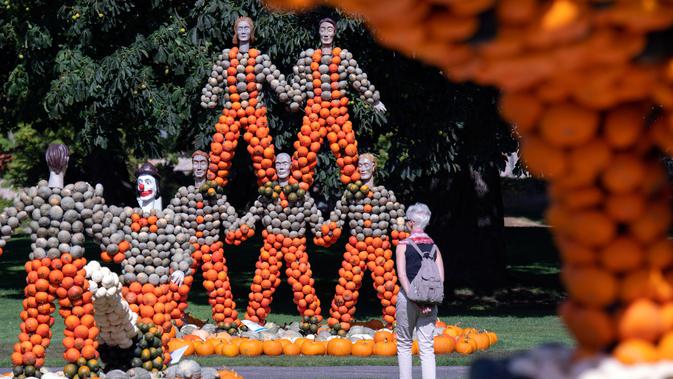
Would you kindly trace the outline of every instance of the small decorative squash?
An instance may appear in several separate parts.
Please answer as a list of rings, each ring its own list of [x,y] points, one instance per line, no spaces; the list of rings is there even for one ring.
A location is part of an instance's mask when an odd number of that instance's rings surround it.
[[[332,338],[327,344],[327,352],[329,355],[340,356],[347,356],[351,354],[352,348],[352,343],[348,339],[340,338]]]
[[[264,354],[270,356],[277,356],[282,354],[283,352],[283,347],[282,343],[277,340],[270,340],[262,342],[263,350]]]
[[[456,344],[454,338],[446,335],[440,335],[434,337],[434,352],[437,354],[449,354],[453,352]]]
[[[263,352],[263,346],[261,341],[248,339],[242,341],[239,346],[239,350],[241,355],[248,356],[260,356]]]
[[[368,357],[372,355],[373,351],[374,344],[373,340],[359,340],[353,344],[351,352],[353,356]]]
[[[383,356],[393,356],[397,354],[397,349],[396,342],[392,341],[381,341],[376,343],[375,341],[373,351],[374,355]]]

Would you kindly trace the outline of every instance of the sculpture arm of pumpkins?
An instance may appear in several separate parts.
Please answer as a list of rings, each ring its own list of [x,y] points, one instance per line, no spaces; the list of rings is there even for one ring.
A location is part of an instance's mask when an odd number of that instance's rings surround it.
[[[324,246],[328,246],[334,243],[339,237],[341,233],[341,229],[336,229],[336,223],[325,222],[323,215],[317,207],[314,200],[310,195],[306,194],[306,199],[305,204],[307,205],[303,210],[304,218],[308,223],[314,236],[314,243]]]
[[[101,259],[105,262],[110,262],[121,263],[125,257],[125,253],[131,246],[130,242],[126,241],[123,229],[127,216],[125,209],[113,205],[105,208],[103,218],[98,226],[94,225],[94,230],[100,229],[99,236],[99,240],[101,252]]]
[[[335,209],[330,212],[329,220],[318,227],[314,232],[314,243],[319,246],[329,247],[335,243],[339,238],[341,236],[348,213],[348,207],[344,198],[342,196],[342,199],[338,200],[335,206]]]
[[[369,80],[367,74],[361,69],[351,53],[343,48],[340,55],[342,59],[342,62],[347,60],[346,67],[347,78],[352,88],[354,88],[360,96],[360,98],[379,112],[384,112],[387,110],[384,104],[380,100],[380,93]]]
[[[34,187],[29,189],[24,189],[14,201],[13,206],[6,207],[0,215],[0,255],[2,255],[6,243],[16,231],[23,221],[28,218],[29,212],[32,212],[35,208],[32,199],[33,199],[32,192],[36,193],[36,189]]]
[[[239,245],[255,234],[255,228],[257,223],[262,217],[264,205],[258,198],[248,212],[240,218],[237,218],[235,222],[231,223],[226,233],[225,243],[230,244]]]
[[[390,203],[391,205],[389,211],[392,242],[393,246],[397,246],[400,241],[405,239],[411,234],[406,225],[405,212],[405,206],[397,201],[393,192],[389,190],[390,194]]]
[[[308,96],[308,92],[312,90],[312,83],[310,67],[305,64],[305,58],[307,51],[301,52],[301,55],[296,64],[292,68],[293,72],[286,83],[285,92],[288,96],[289,108],[291,112],[295,112],[302,108],[305,103]]]
[[[195,247],[189,242],[190,238],[189,229],[185,228],[181,225],[182,221],[180,215],[174,213],[170,211],[165,216],[168,222],[173,224],[176,238],[171,249],[171,262],[170,267],[171,277],[171,281],[179,286],[183,284],[184,278],[193,274],[191,255]]]
[[[219,94],[227,91],[227,87],[223,85],[227,74],[227,70],[231,65],[229,59],[229,49],[225,49],[217,58],[217,59],[213,65],[210,76],[202,90],[201,103],[202,108],[214,108],[217,106],[219,99]]]
[[[94,238],[95,242],[100,244],[102,240],[102,223],[108,210],[108,206],[105,204],[105,200],[103,196],[103,186],[100,184],[96,184],[95,188],[87,183],[87,192],[93,193],[93,197],[90,198],[92,202],[91,207],[86,209],[86,211],[82,211],[83,221],[85,228],[85,233],[90,237]]]

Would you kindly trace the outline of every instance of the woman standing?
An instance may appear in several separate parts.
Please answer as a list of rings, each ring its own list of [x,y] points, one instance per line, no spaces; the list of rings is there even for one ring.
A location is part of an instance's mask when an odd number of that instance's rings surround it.
[[[423,379],[436,379],[436,367],[434,351],[434,328],[437,317],[437,304],[415,302],[409,299],[408,294],[412,293],[411,284],[417,276],[423,265],[423,261],[429,259],[435,264],[443,287],[444,277],[443,263],[440,251],[429,236],[424,231],[431,217],[431,210],[424,204],[418,203],[409,207],[406,213],[407,225],[412,234],[407,238],[399,243],[396,250],[397,273],[402,290],[398,294],[396,307],[398,364],[400,372],[400,379],[412,379],[412,356],[411,349],[414,328],[418,339]]]

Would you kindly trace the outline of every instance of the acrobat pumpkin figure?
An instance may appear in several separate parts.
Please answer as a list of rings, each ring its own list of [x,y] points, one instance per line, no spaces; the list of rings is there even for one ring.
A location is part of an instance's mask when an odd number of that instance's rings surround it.
[[[215,109],[221,96],[223,103],[222,114],[217,121],[211,143],[207,179],[215,181],[220,187],[227,184],[231,166],[241,132],[246,143],[253,162],[253,167],[260,185],[268,181],[275,180],[275,171],[273,167],[274,149],[266,115],[267,111],[262,92],[263,84],[268,83],[281,102],[288,102],[287,87],[284,77],[272,62],[269,56],[250,46],[254,41],[254,23],[250,17],[240,17],[235,21],[233,42],[235,46],[229,49],[224,49],[214,64],[208,82],[202,91],[201,107]]]
[[[363,183],[359,181],[348,185],[343,195],[330,215],[330,223],[322,226],[322,233],[331,233],[337,236],[341,234],[340,230],[347,223],[350,228],[350,234],[343,257],[334,299],[331,304],[328,325],[336,330],[346,330],[350,329],[359,296],[359,291],[365,271],[369,270],[382,307],[383,319],[389,328],[395,320],[395,306],[399,289],[393,256],[392,247],[408,235],[404,218],[405,206],[397,201],[393,192],[375,183],[376,160],[374,155],[366,153],[359,156],[358,169]],[[328,246],[336,241],[331,238],[317,237],[315,240],[318,245]]]
[[[260,219],[265,228],[262,233],[264,241],[256,267],[245,318],[263,324],[270,311],[270,305],[273,300],[273,295],[280,282],[280,271],[285,261],[287,279],[293,291],[293,300],[301,316],[315,317],[322,320],[320,303],[314,287],[314,282],[306,248],[306,226],[310,226],[315,234],[324,221],[311,196],[298,186],[289,184],[291,158],[288,154],[282,153],[276,157],[275,166],[279,181],[275,183],[270,182],[260,188],[260,195],[248,213],[238,221],[234,232],[227,233],[227,243],[239,244],[254,234],[255,226]]]
[[[50,344],[54,320],[55,300],[59,301],[59,312],[65,323],[63,343],[64,347],[64,360],[69,363],[77,363],[80,358],[93,359],[98,357],[98,329],[94,323],[92,299],[84,269],[86,262],[84,255],[85,236],[100,238],[99,233],[94,233],[92,226],[103,218],[104,203],[102,186],[98,184],[95,188],[85,182],[64,185],[64,178],[69,160],[69,150],[64,144],[50,144],[45,154],[50,173],[49,181],[40,181],[37,186],[24,189],[19,194],[13,205],[5,209],[0,216],[0,254],[6,242],[24,220],[31,220],[26,230],[31,236],[31,253],[25,267],[27,273],[20,327],[19,342],[15,343],[11,358],[15,375],[35,376],[40,367],[45,364],[45,353]]]
[[[233,226],[238,217],[234,208],[228,203],[226,197],[217,186],[209,186],[206,182],[209,154],[197,149],[192,155],[192,161],[194,185],[179,188],[175,196],[167,207],[175,212],[182,219],[182,225],[189,233],[190,242],[194,248],[192,255],[192,268],[194,275],[200,267],[204,279],[203,284],[208,296],[208,300],[212,310],[212,320],[220,326],[239,322],[234,300],[231,289],[223,246],[220,235],[223,229],[227,230]],[[176,325],[181,326],[187,304],[186,300],[193,282],[193,275],[187,275],[182,286],[172,284],[173,290],[181,295],[177,306],[181,313],[179,320],[175,320]]]
[[[294,146],[295,151],[292,157],[292,183],[299,183],[305,191],[312,185],[318,153],[322,147],[325,137],[341,171],[341,181],[346,184],[360,180],[357,168],[357,143],[348,108],[349,103],[348,90],[352,89],[378,112],[385,112],[386,108],[380,100],[380,95],[349,51],[333,46],[336,33],[336,22],[328,17],[319,21],[320,48],[304,50],[293,69],[293,74],[289,79],[287,93],[291,99],[290,111],[298,111],[305,102],[303,123]]]

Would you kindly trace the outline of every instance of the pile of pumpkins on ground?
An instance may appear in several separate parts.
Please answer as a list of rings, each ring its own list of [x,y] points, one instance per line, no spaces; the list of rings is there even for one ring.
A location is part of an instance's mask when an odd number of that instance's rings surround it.
[[[185,347],[184,356],[204,356],[217,355],[229,357],[246,356],[277,356],[281,355],[292,356],[302,355],[309,356],[356,356],[360,357],[379,356],[393,356],[397,354],[396,336],[391,330],[383,328],[382,321],[372,320],[365,323],[355,323],[347,332],[337,333],[332,329],[318,325],[309,318],[305,318],[302,322],[294,322],[282,327],[270,322],[265,325],[266,330],[258,332],[228,328],[228,332],[219,332],[213,324],[207,324],[200,328],[194,325],[185,325],[175,337],[168,342],[169,353]],[[462,328],[457,325],[449,325],[437,319],[434,335],[434,349],[436,354],[449,354],[455,352],[462,355],[467,355],[490,348],[498,341],[497,335],[492,332],[478,330],[474,328]],[[418,341],[414,338],[412,349],[413,354],[419,354]]]
[[[104,379],[155,379],[159,378],[168,379],[244,379],[235,371],[228,368],[222,368],[218,369],[200,366],[200,364],[193,360],[183,360],[169,367],[162,371],[150,371],[139,367],[135,367],[125,371],[120,369],[115,369],[104,372],[102,370],[90,377]],[[61,379],[72,378],[67,367],[64,371],[50,372],[45,368],[41,368],[39,375],[40,379]],[[10,377],[14,374],[10,371],[0,376]],[[100,370],[100,367],[95,368]]]

